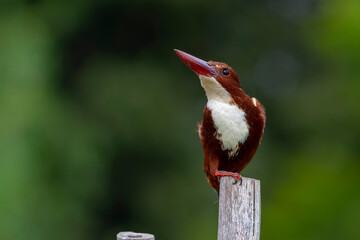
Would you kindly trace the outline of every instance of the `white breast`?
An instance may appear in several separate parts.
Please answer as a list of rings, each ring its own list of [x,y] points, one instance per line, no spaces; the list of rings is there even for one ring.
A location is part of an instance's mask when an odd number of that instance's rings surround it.
[[[244,143],[249,135],[249,125],[248,125],[245,117],[246,113],[235,104],[230,104],[235,102],[234,101],[231,96],[221,85],[214,77],[207,77],[203,75],[199,75],[201,82],[202,87],[204,88],[208,99],[207,107],[212,111],[212,116],[217,132],[215,136],[222,144],[222,150],[229,150],[229,156],[232,157],[238,152],[239,148],[239,143]]]
[[[216,101],[209,100],[206,106],[211,110],[214,123],[217,130],[216,138],[221,141],[222,145],[222,150],[229,150],[229,156],[231,157],[235,155],[239,149],[239,143],[244,143],[249,135],[249,125],[248,125],[245,117],[246,113],[235,104],[231,105],[232,104]]]

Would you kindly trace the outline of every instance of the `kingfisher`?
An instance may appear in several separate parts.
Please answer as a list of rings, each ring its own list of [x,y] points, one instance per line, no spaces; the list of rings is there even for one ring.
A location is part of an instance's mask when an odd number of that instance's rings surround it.
[[[235,184],[242,179],[240,173],[252,159],[261,141],[263,134],[266,120],[264,108],[256,98],[250,98],[244,91],[241,86],[237,75],[233,69],[224,63],[212,61],[207,62],[182,51],[174,49],[176,53],[185,64],[197,74],[207,97],[207,103],[204,109],[202,122],[198,126],[198,131],[202,144],[204,155],[204,165],[203,169],[210,185],[219,193],[219,178],[223,176],[232,176],[235,180]]]

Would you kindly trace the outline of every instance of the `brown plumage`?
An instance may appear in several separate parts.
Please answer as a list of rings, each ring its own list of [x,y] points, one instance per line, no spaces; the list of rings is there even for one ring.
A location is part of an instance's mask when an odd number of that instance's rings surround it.
[[[233,69],[224,63],[210,61],[206,62],[181,51],[175,50],[179,56],[191,69],[197,73],[208,97],[208,103],[205,107],[203,114],[203,119],[199,127],[199,135],[202,143],[204,154],[204,171],[211,186],[218,192],[219,190],[219,182],[216,176],[231,175],[235,177],[236,173],[240,173],[252,159],[261,141],[265,125],[265,111],[262,105],[254,98],[250,98],[242,89],[237,76]],[[239,133],[239,138],[236,147],[230,147],[228,140],[232,140],[233,136],[231,131],[222,131],[220,128],[224,129],[234,127],[235,122],[239,123],[239,119],[232,119],[240,117],[239,113],[243,114],[244,118],[240,123],[239,127],[243,128]],[[209,106],[210,99],[213,102],[219,101],[231,110],[216,108],[217,115],[213,115],[212,105]],[[214,116],[218,116],[224,113],[224,116],[220,116],[221,121],[216,124],[214,120]],[[236,111],[232,106],[237,105]],[[235,111],[232,115],[228,111]],[[227,134],[230,136],[224,136],[221,134]],[[227,172],[224,175],[222,171]]]

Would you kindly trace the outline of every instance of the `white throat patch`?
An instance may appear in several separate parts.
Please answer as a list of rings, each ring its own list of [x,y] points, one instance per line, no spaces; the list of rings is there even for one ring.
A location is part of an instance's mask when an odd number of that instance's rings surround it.
[[[231,104],[233,100],[230,94],[218,83],[216,79],[212,77],[207,77],[200,74],[201,85],[205,90],[208,100],[207,107],[211,110],[214,123],[217,131],[216,138],[221,141],[222,145],[222,150],[229,150],[229,156],[232,157],[236,154],[239,149],[239,143],[244,143],[249,135],[249,126],[245,118],[246,114],[243,110],[239,108],[237,104]]]

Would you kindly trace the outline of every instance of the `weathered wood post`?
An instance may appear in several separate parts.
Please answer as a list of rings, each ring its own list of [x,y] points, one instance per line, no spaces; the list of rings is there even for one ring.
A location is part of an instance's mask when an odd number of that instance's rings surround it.
[[[242,177],[242,184],[238,183],[234,185],[234,177],[221,177],[220,184],[219,209],[218,236],[218,240],[260,240],[260,180]]]
[[[121,232],[117,234],[117,240],[155,240],[154,235],[145,233],[126,232],[125,232]]]

